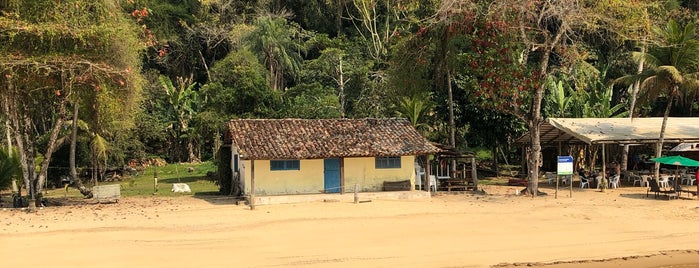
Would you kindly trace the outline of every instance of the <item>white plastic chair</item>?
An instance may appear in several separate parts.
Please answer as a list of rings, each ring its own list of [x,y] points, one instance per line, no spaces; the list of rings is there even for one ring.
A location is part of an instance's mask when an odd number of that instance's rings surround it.
[[[671,175],[666,174],[662,174],[661,173],[660,178],[658,181],[659,186],[663,188],[667,188],[668,186],[668,182]]]
[[[650,175],[640,175],[639,187],[640,186],[650,187],[649,180],[653,177]]]
[[[424,170],[419,164],[415,163],[415,174],[416,172],[415,181],[415,185],[418,190],[422,190],[422,184],[425,174]]]
[[[693,183],[696,179],[694,174],[690,174],[686,173],[685,174],[681,174],[681,182],[687,185],[693,185]]]
[[[546,172],[545,175],[547,179],[547,183],[550,184],[553,182],[555,182],[556,178],[556,174],[552,172]]]
[[[436,192],[437,190],[437,180],[435,175],[430,175],[429,178],[430,176],[429,183],[430,188],[431,186],[432,191]]]
[[[619,181],[620,177],[619,175],[613,175],[609,180],[609,188],[618,188]]]
[[[644,181],[642,177],[632,172],[628,172],[627,175],[629,179],[633,181],[632,184],[632,186],[635,186],[638,181],[639,185],[640,187],[641,185]]]
[[[589,187],[589,180],[586,178],[580,177],[580,188],[584,188],[586,185],[588,189]]]

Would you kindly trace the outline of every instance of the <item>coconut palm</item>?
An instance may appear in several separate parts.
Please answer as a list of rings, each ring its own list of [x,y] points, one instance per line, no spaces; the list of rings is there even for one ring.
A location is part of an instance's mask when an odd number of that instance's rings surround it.
[[[258,18],[255,24],[254,30],[247,35],[245,40],[251,51],[258,52],[264,65],[268,68],[270,86],[275,90],[283,90],[286,84],[285,79],[285,74],[295,78],[300,70],[302,61],[301,52],[306,51],[300,38],[301,32],[297,26],[290,23],[282,16],[265,15]]]
[[[647,67],[640,74],[624,76],[618,80],[627,84],[641,80],[639,102],[647,103],[661,97],[665,97],[667,103],[665,110],[659,138],[656,149],[656,157],[661,157],[661,150],[665,135],[665,131],[670,110],[676,97],[681,93],[696,91],[699,87],[699,42],[695,29],[695,24],[689,23],[683,27],[671,19],[666,26],[654,29],[654,33],[659,37],[659,44],[650,48],[647,53],[635,53],[634,57],[639,60],[643,59]],[[659,176],[659,163],[655,164],[655,176]]]

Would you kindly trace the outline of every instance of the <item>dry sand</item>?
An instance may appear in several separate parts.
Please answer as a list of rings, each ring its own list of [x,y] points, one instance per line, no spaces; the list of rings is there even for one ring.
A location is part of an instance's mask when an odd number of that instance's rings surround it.
[[[699,267],[699,200],[665,200],[645,197],[645,188],[633,187],[609,190],[605,192],[575,189],[571,199],[565,189],[554,200],[553,189],[542,189],[548,196],[533,198],[512,195],[520,187],[484,186],[489,195],[453,194],[438,194],[427,200],[374,200],[364,203],[326,202],[259,206],[253,211],[224,197],[126,198],[115,204],[88,204],[81,200],[70,206],[46,207],[35,213],[12,209],[0,210],[0,259],[4,267],[338,267],[487,267],[495,265],[506,267],[526,265],[553,267]]]

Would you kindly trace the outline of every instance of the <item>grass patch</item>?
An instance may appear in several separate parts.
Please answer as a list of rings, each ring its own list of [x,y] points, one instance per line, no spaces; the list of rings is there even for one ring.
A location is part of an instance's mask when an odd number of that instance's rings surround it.
[[[216,166],[210,161],[195,164],[191,163],[183,163],[171,164],[161,167],[157,167],[158,187],[156,195],[161,196],[176,196],[200,194],[205,193],[208,195],[218,193],[219,187],[213,182],[208,180],[206,176],[207,172],[216,172]],[[151,166],[142,171],[136,177],[128,177],[121,181],[117,182],[103,182],[98,185],[121,184],[121,197],[140,196],[149,196],[154,194],[154,174],[156,167]],[[67,191],[63,188],[59,188],[46,191],[46,197],[80,197],[82,196],[76,188],[68,188]],[[188,184],[192,192],[190,193],[175,193],[171,191],[173,183],[181,183],[179,182]],[[87,187],[92,187],[92,184],[86,184]]]

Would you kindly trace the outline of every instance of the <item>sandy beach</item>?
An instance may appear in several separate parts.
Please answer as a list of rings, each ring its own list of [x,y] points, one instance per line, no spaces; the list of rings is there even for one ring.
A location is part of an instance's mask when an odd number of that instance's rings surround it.
[[[46,207],[35,213],[5,208],[0,213],[0,258],[6,267],[185,267],[504,267],[529,266],[556,267],[699,267],[699,201],[695,199],[670,200],[647,198],[645,187],[628,187],[600,192],[593,189],[575,189],[571,198],[567,189],[561,190],[555,199],[551,188],[541,189],[549,195],[535,198],[513,195],[521,187],[485,186],[486,195],[439,193],[426,200],[370,200],[357,204],[350,202],[321,202],[259,206],[251,211],[247,206],[234,204],[232,199],[218,196],[125,198],[113,204],[95,204],[87,200],[71,200],[69,205]]]

